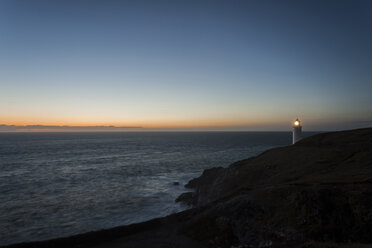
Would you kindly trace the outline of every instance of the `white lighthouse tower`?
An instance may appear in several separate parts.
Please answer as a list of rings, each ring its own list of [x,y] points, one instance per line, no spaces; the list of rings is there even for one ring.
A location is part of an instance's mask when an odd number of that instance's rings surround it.
[[[298,141],[302,139],[302,131],[301,120],[300,122],[298,118],[297,118],[293,124],[293,133],[292,131],[293,137],[293,144],[294,144]]]

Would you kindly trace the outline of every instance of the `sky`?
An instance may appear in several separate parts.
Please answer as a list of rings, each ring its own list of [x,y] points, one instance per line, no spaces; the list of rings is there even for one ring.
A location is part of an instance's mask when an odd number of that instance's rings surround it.
[[[65,126],[74,127],[91,126],[140,127],[146,130],[286,131],[291,129],[291,124],[297,117],[302,120],[303,130],[339,130],[372,126],[372,1],[343,0],[301,1],[195,1],[189,0],[155,1],[126,1],[104,0],[100,1],[12,0],[0,0],[0,123],[2,131],[23,126],[54,127]]]

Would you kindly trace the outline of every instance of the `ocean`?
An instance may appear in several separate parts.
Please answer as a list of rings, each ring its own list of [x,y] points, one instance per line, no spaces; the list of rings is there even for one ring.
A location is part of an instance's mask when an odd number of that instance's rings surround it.
[[[177,196],[187,190],[183,186],[191,179],[200,175],[204,169],[219,166],[226,167],[233,162],[256,155],[270,148],[291,145],[291,134],[287,132],[135,132],[97,133],[29,133],[0,133],[0,245],[55,238],[139,222],[166,215],[186,209],[186,206],[174,203]],[[314,133],[305,133],[306,137]]]

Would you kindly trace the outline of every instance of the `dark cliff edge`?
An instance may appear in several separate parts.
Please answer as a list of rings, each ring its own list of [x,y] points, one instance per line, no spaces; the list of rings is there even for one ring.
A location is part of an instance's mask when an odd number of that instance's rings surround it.
[[[190,210],[142,223],[47,241],[13,245],[8,247],[315,247],[372,247],[372,128],[354,130],[319,134],[302,140],[294,145],[269,150],[255,157],[233,163],[227,168],[219,167],[205,170],[201,176],[190,181],[185,187],[194,189],[194,192],[182,194],[177,201],[196,206]]]

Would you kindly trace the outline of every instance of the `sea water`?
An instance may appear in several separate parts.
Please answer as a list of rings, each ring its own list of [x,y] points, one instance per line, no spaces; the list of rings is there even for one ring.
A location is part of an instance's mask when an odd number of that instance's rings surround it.
[[[163,216],[183,210],[187,207],[174,202],[178,195],[186,191],[183,186],[191,179],[200,175],[204,169],[219,166],[227,167],[232,162],[254,156],[270,148],[292,144],[290,132],[120,132],[114,133],[0,133],[0,245],[55,238],[139,222]]]

